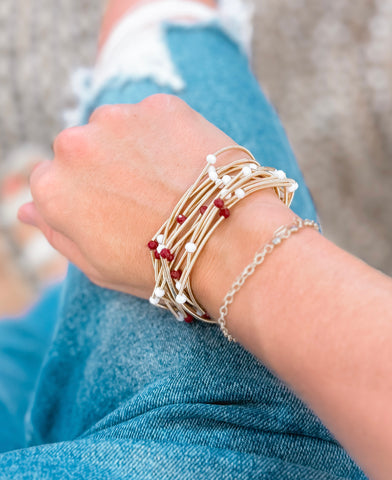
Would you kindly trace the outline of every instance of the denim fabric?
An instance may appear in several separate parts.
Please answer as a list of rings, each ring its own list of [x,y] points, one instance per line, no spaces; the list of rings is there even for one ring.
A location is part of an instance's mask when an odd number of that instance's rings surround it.
[[[56,284],[48,288],[42,295],[39,301],[27,312],[23,316],[0,320],[0,452],[25,447],[26,445],[24,422],[24,418],[38,374],[42,364],[43,356],[49,346],[53,332],[60,296],[61,286]]]
[[[0,478],[161,479],[258,479],[323,480],[340,478],[362,480],[366,477],[316,416],[277,378],[256,359],[239,345],[228,343],[215,325],[178,323],[167,311],[160,310],[141,299],[95,286],[71,264],[63,288],[56,333],[43,365],[27,423],[28,448],[5,453],[0,458]],[[248,61],[225,33],[216,25],[189,28],[167,25],[166,36],[172,57],[187,86],[180,95],[187,103],[241,144],[250,149],[261,163],[283,169],[301,185],[292,207],[302,217],[317,219],[316,212],[279,120],[262,93],[249,68]],[[120,84],[114,79],[93,101],[85,105],[85,122],[94,107],[102,104],[136,102],[153,93],[166,91],[147,79]]]

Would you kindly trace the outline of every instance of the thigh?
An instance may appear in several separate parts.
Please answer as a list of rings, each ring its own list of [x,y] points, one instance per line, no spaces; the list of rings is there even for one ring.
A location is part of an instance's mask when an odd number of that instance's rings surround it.
[[[0,452],[23,447],[26,445],[24,426],[24,417],[34,389],[42,362],[51,340],[55,326],[61,286],[57,284],[47,289],[36,304],[22,317],[6,319],[1,319],[0,326]]]

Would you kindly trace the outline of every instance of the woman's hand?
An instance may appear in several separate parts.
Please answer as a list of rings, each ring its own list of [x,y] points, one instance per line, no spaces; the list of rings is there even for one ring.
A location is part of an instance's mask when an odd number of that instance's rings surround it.
[[[177,97],[158,93],[137,104],[99,107],[92,115],[88,125],[63,130],[56,138],[54,144],[54,160],[39,163],[31,175],[30,184],[34,202],[21,206],[18,216],[21,221],[35,225],[43,232],[50,244],[77,266],[95,283],[101,286],[148,298],[154,286],[152,265],[146,245],[164,222],[188,187],[192,185],[204,166],[206,155],[235,142]],[[230,161],[230,153],[218,158],[222,164]]]

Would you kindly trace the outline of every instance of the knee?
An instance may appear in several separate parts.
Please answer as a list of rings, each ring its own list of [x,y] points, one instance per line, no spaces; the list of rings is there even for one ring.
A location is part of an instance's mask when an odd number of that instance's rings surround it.
[[[100,31],[99,37],[99,41],[98,50],[100,51],[114,27],[125,14],[133,8],[135,8],[142,0],[110,0],[107,5],[103,18]]]

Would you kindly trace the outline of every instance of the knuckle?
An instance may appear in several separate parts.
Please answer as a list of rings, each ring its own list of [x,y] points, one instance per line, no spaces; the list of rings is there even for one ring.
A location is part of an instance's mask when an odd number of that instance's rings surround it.
[[[34,170],[30,178],[30,188],[33,199],[44,218],[50,222],[55,221],[59,215],[60,210],[58,201],[59,191],[56,185],[55,178],[52,172],[52,169],[50,165],[42,165],[41,167]]]
[[[56,156],[68,155],[74,152],[79,153],[83,152],[86,148],[88,144],[87,137],[84,127],[73,127],[64,130],[57,135],[54,141],[53,145],[53,149]]]
[[[125,113],[124,105],[117,104],[115,105],[104,105],[100,106],[94,110],[90,117],[89,123],[106,123],[115,121],[123,118]]]
[[[43,201],[52,187],[52,183],[50,173],[50,163],[52,162],[47,161],[40,164],[34,169],[30,176],[30,188],[33,199],[39,203]]]
[[[155,109],[163,110],[167,110],[171,111],[179,108],[186,103],[177,96],[170,94],[161,93],[157,93],[149,96],[140,102],[142,106],[149,107]]]

